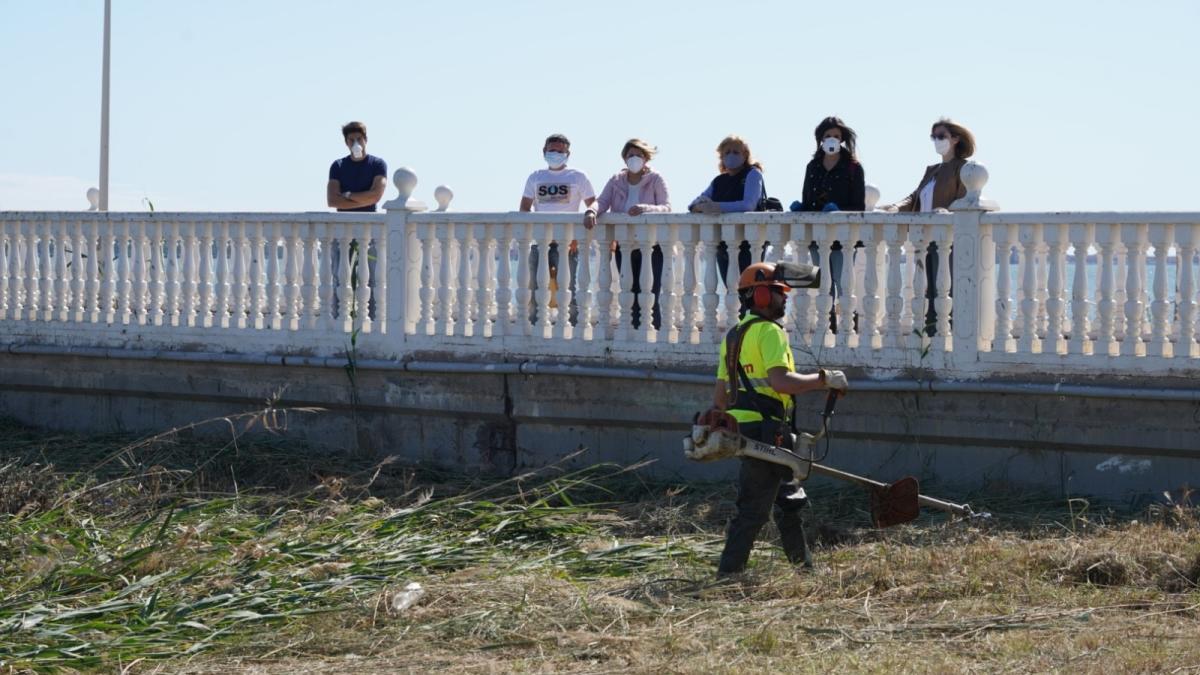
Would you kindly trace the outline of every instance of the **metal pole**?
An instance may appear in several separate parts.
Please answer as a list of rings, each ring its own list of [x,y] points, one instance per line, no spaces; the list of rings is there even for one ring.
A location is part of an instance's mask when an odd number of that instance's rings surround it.
[[[99,195],[98,210],[104,212],[108,210],[109,183],[108,178],[109,150],[110,46],[111,0],[105,0],[103,42],[102,77],[101,128]]]

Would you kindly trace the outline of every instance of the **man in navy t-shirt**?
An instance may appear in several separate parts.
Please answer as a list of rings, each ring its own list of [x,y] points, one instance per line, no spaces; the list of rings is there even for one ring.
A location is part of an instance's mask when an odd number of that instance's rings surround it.
[[[342,126],[345,145],[352,151],[350,155],[334,161],[330,168],[327,189],[327,205],[340,211],[376,211],[376,205],[385,193],[387,182],[387,164],[382,158],[366,154],[367,135],[365,125],[361,122],[354,121]]]

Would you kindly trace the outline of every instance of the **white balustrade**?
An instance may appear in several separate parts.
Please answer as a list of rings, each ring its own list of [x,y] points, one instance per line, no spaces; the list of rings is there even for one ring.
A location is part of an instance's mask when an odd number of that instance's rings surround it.
[[[327,355],[344,354],[350,334],[358,332],[360,348],[391,359],[414,353],[452,352],[487,358],[561,358],[710,368],[726,331],[740,319],[739,280],[744,241],[752,260],[818,262],[824,286],[791,292],[783,324],[787,326],[799,363],[889,369],[932,368],[944,377],[1037,368],[1044,372],[1111,373],[1175,372],[1200,366],[1197,256],[1200,252],[1200,214],[1024,214],[966,210],[954,214],[796,213],[605,215],[594,229],[584,229],[581,214],[419,212],[408,207],[383,214],[260,214],[0,213],[0,326],[9,341]],[[930,243],[936,247],[936,274],[926,267]],[[661,250],[661,269],[655,272],[654,248]],[[557,264],[551,269],[550,248],[558,249]]]

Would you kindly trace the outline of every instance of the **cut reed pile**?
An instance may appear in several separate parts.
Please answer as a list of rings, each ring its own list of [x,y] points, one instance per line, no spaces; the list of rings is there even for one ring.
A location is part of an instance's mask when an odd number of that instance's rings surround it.
[[[0,671],[73,669],[142,672],[388,672],[613,671],[732,672],[855,669],[900,670],[1167,670],[1199,664],[1200,544],[1194,511],[1177,505],[1131,516],[1043,498],[988,500],[998,517],[986,527],[931,518],[883,533],[864,529],[861,494],[817,489],[818,570],[795,574],[768,543],[759,548],[746,578],[718,585],[711,577],[732,495],[731,485],[673,485],[646,481],[635,468],[599,466],[567,470],[587,457],[508,479],[484,480],[391,462],[375,463],[260,437],[251,442],[242,432],[271,418],[248,416],[235,421],[231,442],[213,443],[180,432],[144,440],[41,434],[10,424],[0,426]],[[427,595],[406,610],[396,602],[408,581],[423,583]]]

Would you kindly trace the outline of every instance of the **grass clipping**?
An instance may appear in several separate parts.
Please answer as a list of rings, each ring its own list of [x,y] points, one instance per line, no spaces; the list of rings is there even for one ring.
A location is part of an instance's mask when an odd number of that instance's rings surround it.
[[[0,432],[0,670],[108,669],[225,672],[231,669],[286,672],[432,670],[553,672],[640,669],[703,672],[796,670],[802,657],[821,656],[821,666],[911,671],[972,669],[1170,670],[1199,663],[1200,547],[1194,511],[1180,505],[1158,508],[1137,518],[1093,514],[1053,500],[987,504],[999,517],[986,528],[936,517],[883,532],[866,529],[860,492],[817,493],[818,569],[809,575],[794,572],[765,535],[745,579],[717,585],[711,578],[732,496],[730,486],[648,484],[633,471],[612,466],[556,467],[492,482],[389,461],[374,464],[261,437],[247,444],[245,431],[279,423],[267,415],[226,420],[233,432],[228,443],[197,440],[186,431],[140,440],[39,434],[8,423]]]

